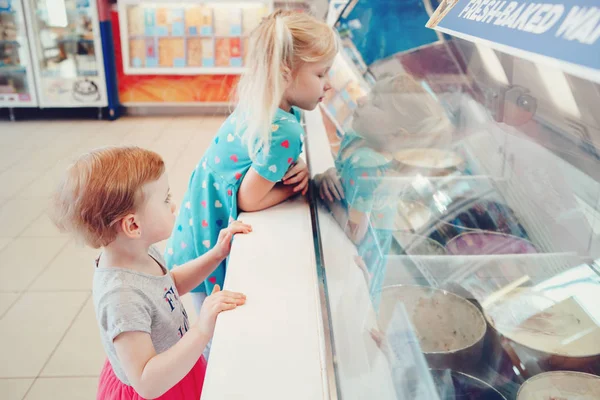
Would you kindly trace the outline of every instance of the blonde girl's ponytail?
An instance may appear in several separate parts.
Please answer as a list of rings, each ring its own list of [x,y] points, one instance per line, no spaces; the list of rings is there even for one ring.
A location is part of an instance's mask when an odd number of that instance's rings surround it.
[[[243,139],[253,160],[261,149],[265,156],[269,152],[273,119],[282,100],[287,83],[293,78],[293,72],[300,62],[316,62],[333,58],[338,50],[338,42],[335,32],[323,22],[303,13],[278,10],[265,19],[250,35],[246,69],[237,86],[236,129],[238,133],[244,131]]]

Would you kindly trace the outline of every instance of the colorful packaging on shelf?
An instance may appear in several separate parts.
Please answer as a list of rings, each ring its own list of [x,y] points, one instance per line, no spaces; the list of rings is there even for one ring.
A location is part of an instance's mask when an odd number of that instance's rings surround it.
[[[168,21],[169,15],[169,9],[165,8],[156,8],[156,23],[155,32],[157,36],[169,36],[169,25]]]
[[[170,28],[171,36],[185,36],[185,23],[184,21],[185,17],[185,13],[184,9],[180,8],[174,8],[170,10]]]
[[[226,67],[230,66],[231,58],[231,53],[230,42],[229,38],[219,38],[215,40],[216,56],[216,66],[221,67]]]
[[[130,39],[129,46],[130,66],[136,68],[141,68],[145,65],[146,59],[146,43],[145,39],[139,38],[135,39]]]
[[[153,36],[155,35],[156,27],[156,13],[154,8],[144,8],[144,31],[146,36]]]
[[[145,38],[145,63],[147,68],[153,68],[158,66],[158,61],[156,47],[156,43],[154,38]]]
[[[200,34],[203,36],[212,36],[213,34],[213,11],[211,8],[207,7],[202,7],[202,18]]]
[[[226,37],[230,35],[230,17],[229,10],[224,7],[217,7],[213,9],[214,14],[214,18],[215,36],[222,37]]]
[[[238,8],[233,8],[229,10],[229,35],[234,36],[242,36],[242,9]]]
[[[159,66],[167,68],[172,67],[185,67],[185,43],[183,38],[160,38],[158,41]]]
[[[203,62],[202,43],[203,39],[199,38],[187,38],[187,67],[198,67],[202,66]]]
[[[202,25],[203,17],[203,6],[195,6],[185,10],[185,23],[187,34],[190,36],[196,36],[200,35]]]
[[[202,65],[205,67],[212,67],[215,65],[214,52],[214,44],[213,39],[207,38],[202,39]]]
[[[147,33],[145,31],[145,10],[141,6],[136,5],[127,7],[128,32],[129,36],[142,36]]]
[[[237,37],[239,38],[231,38],[230,41],[230,54],[231,58],[230,62],[230,66],[235,67],[241,67],[243,63],[242,59],[241,48],[241,38]]]

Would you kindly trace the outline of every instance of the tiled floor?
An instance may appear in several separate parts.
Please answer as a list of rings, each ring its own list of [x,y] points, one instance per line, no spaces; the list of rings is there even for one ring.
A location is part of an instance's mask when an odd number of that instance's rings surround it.
[[[105,357],[99,338],[91,296],[92,263],[97,251],[85,248],[56,230],[46,215],[48,197],[65,168],[74,157],[93,148],[108,145],[132,144],[155,150],[165,159],[175,200],[182,198],[189,175],[222,122],[224,117],[169,117],[165,118],[123,118],[115,122],[99,121],[70,121],[0,122],[0,359],[0,400],[39,399],[95,399],[97,379]],[[194,318],[193,305],[183,296],[189,315]]]

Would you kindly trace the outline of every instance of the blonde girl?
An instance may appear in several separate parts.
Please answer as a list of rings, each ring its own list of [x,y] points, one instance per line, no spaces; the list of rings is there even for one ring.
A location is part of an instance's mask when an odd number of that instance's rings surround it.
[[[246,70],[237,86],[237,107],[220,128],[210,146],[192,174],[165,256],[169,268],[174,268],[205,253],[215,244],[221,229],[237,217],[239,211],[256,211],[272,207],[299,193],[304,195],[308,189],[309,173],[306,164],[299,157],[302,151],[303,128],[300,123],[300,109],[311,110],[316,107],[330,87],[327,80],[328,72],[338,51],[338,41],[335,32],[326,24],[304,13],[277,11],[264,20],[251,34]],[[193,290],[195,307],[199,310],[207,294],[216,285],[223,285],[226,272],[225,260],[204,282]]]

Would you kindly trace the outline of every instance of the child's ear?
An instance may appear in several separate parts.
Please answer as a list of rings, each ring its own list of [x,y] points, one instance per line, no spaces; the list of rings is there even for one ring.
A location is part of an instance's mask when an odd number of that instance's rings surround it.
[[[292,72],[290,68],[288,66],[284,65],[283,67],[282,65],[281,72],[286,86],[288,86],[291,84],[292,80]]]
[[[139,238],[141,235],[141,228],[137,222],[138,218],[135,214],[129,214],[121,220],[120,227],[122,231],[125,236],[131,239]]]

